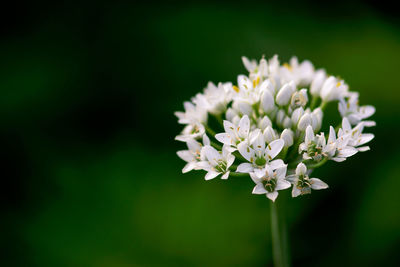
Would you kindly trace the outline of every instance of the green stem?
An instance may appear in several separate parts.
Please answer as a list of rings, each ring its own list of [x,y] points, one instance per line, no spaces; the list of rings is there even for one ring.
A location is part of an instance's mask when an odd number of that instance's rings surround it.
[[[231,171],[229,175],[230,176],[243,177],[248,175],[248,173],[239,173]]]
[[[205,124],[205,128],[208,134],[209,134],[213,137],[215,137],[216,134],[215,131],[214,131],[206,125]]]
[[[218,150],[222,150],[222,146],[214,142],[210,141],[210,144],[215,148]]]
[[[292,149],[288,155],[287,158],[288,161],[294,157],[294,156],[298,154],[298,149],[300,144],[303,142],[305,134],[305,131],[303,131],[300,135],[296,142],[292,148]]]
[[[320,167],[325,164],[328,160],[328,158],[325,158],[319,162],[315,164],[309,165],[306,167],[309,169],[314,169]]]
[[[238,159],[243,162],[248,162],[238,151],[234,151],[232,154]]]
[[[317,103],[318,99],[318,97],[313,95],[312,98],[310,106],[310,108],[312,111],[315,107]]]
[[[217,114],[219,115],[214,115],[214,116],[218,122],[219,122],[222,127],[223,125],[223,120],[221,114]]]
[[[328,103],[329,102],[323,101],[320,106],[321,110],[323,111],[326,107]]]
[[[279,228],[277,205],[276,203],[271,201],[270,212],[271,210],[271,232],[272,240],[273,258],[274,266],[277,267],[283,267],[285,266],[285,262],[283,249],[280,231]]]

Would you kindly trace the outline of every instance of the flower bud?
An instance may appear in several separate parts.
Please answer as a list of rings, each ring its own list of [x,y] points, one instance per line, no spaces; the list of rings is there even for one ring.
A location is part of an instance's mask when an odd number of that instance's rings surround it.
[[[292,94],[291,101],[291,106],[292,108],[296,108],[301,106],[304,107],[307,103],[308,102],[307,89],[301,89],[301,90]]]
[[[291,82],[282,86],[282,87],[279,91],[276,96],[276,103],[281,106],[284,106],[288,104],[291,98],[292,94],[295,90],[295,86],[293,82]]]
[[[272,128],[273,127],[269,126],[264,130],[263,136],[264,135],[265,142],[269,143],[279,138],[279,137]]]
[[[275,89],[276,91],[274,84],[269,80],[265,80],[265,81],[261,83],[260,88],[259,86],[260,93],[262,93],[266,91],[269,91],[273,96],[275,93]]]
[[[286,128],[291,128],[292,124],[292,122],[290,118],[286,116],[284,120],[283,121],[283,127]]]
[[[273,127],[272,126],[272,123],[268,116],[264,116],[258,124],[258,127],[263,130],[269,126]]]
[[[310,114],[306,113],[300,118],[298,125],[298,129],[302,131],[305,130],[308,125],[311,125],[311,119]]]
[[[303,117],[304,111],[303,107],[300,107],[298,108],[293,111],[292,116],[291,118],[294,125],[297,125],[301,117],[302,115]]]
[[[264,111],[264,112],[268,113],[272,111],[273,110],[275,105],[274,103],[274,99],[270,91],[266,90],[262,93],[261,102],[261,106]]]
[[[319,131],[322,125],[323,112],[322,111],[320,108],[318,108],[312,111],[314,112],[311,113],[312,121],[312,126],[315,131]]]
[[[348,90],[348,86],[342,81],[338,81],[334,76],[330,76],[324,83],[321,90],[320,94],[323,101],[328,101],[337,100],[341,98]]]
[[[264,57],[260,60],[259,67],[259,72],[262,77],[264,77],[268,76],[268,66],[267,62]]]
[[[292,131],[289,129],[284,129],[281,135],[281,139],[283,139],[285,143],[284,146],[287,147],[292,146],[294,141],[294,135],[293,131]]]
[[[228,108],[226,112],[226,116],[227,120],[232,121],[233,118],[239,114],[233,109],[232,108]]]
[[[326,74],[324,70],[318,70],[315,74],[315,76],[311,84],[310,89],[310,93],[315,96],[319,96],[319,94],[324,83],[326,79]]]
[[[243,115],[248,115],[250,117],[253,111],[253,108],[251,104],[245,101],[239,101],[241,102],[237,102],[237,107],[239,110]],[[236,106],[233,107],[236,108]]]
[[[279,126],[283,126],[284,118],[285,120],[286,115],[284,111],[280,109],[277,114],[276,117],[276,122],[278,125]]]

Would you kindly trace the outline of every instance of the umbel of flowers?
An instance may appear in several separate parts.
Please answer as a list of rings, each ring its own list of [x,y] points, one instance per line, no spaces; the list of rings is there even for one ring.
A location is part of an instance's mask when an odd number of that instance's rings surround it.
[[[365,120],[375,113],[374,106],[359,106],[359,93],[349,91],[349,87],[341,78],[327,74],[324,69],[317,69],[307,60],[300,63],[295,56],[289,62],[281,65],[276,55],[268,61],[263,57],[259,62],[243,57],[242,60],[249,75],[239,75],[236,83],[227,82],[215,84],[210,81],[206,88],[184,104],[185,112],[175,112],[179,123],[185,125],[182,132],[175,139],[186,143],[187,150],[177,151],[178,156],[186,162],[183,173],[193,170],[206,170],[205,180],[209,180],[220,176],[223,180],[235,175],[247,175],[255,182],[253,194],[264,194],[273,201],[278,197],[278,191],[291,188],[293,197],[310,193],[314,190],[327,189],[328,185],[320,179],[310,176],[313,169],[321,166],[329,160],[341,162],[358,153],[369,150],[365,144],[374,138],[373,134],[364,132],[365,128],[376,125],[374,121]],[[324,110],[327,105],[336,105],[342,119],[336,122],[325,122],[326,129],[322,129]]]

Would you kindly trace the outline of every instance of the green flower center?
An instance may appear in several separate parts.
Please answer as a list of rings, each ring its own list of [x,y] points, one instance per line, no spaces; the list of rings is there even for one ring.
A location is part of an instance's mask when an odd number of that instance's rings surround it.
[[[318,161],[322,160],[323,156],[322,152],[322,148],[317,146],[317,144],[313,141],[308,145],[307,150],[307,154],[315,160]]]
[[[225,172],[227,167],[227,163],[223,160],[218,160],[218,165],[215,166],[215,170],[219,172]]]
[[[301,193],[302,195],[311,193],[311,183],[308,176],[302,175],[300,175],[297,183],[296,187],[301,190]]]
[[[269,192],[274,192],[276,187],[276,179],[274,179],[269,177],[264,179],[263,178],[262,183],[265,189]]]
[[[256,165],[261,166],[265,166],[266,162],[266,159],[263,157],[258,157],[257,159],[256,157],[255,163]]]

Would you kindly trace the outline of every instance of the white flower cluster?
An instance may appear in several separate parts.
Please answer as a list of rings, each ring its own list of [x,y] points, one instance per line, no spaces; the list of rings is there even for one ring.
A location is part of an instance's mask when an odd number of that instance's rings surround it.
[[[178,156],[188,163],[183,169],[183,173],[193,170],[203,170],[207,172],[205,180],[213,179],[221,174],[223,179],[236,175],[249,175],[256,185],[253,190],[253,194],[264,194],[274,202],[278,195],[278,191],[292,186],[292,197],[311,193],[311,189],[318,190],[329,186],[318,178],[308,178],[312,170],[322,165],[328,160],[340,162],[360,151],[370,150],[365,144],[374,138],[373,134],[363,133],[364,127],[375,126],[375,121],[366,121],[375,111],[374,106],[358,106],[358,93],[349,91],[348,86],[342,79],[329,75],[322,69],[315,69],[310,61],[299,62],[295,56],[289,62],[281,65],[276,55],[268,61],[263,57],[259,62],[242,57],[243,63],[249,74],[238,76],[236,85],[229,82],[216,85],[210,82],[203,92],[193,97],[191,101],[184,103],[185,112],[175,112],[180,124],[186,125],[176,140],[186,142],[188,149],[177,152]],[[342,119],[336,127],[329,126],[329,134],[326,140],[324,132],[320,132],[323,120],[323,112],[326,106],[332,102],[337,104]]]

